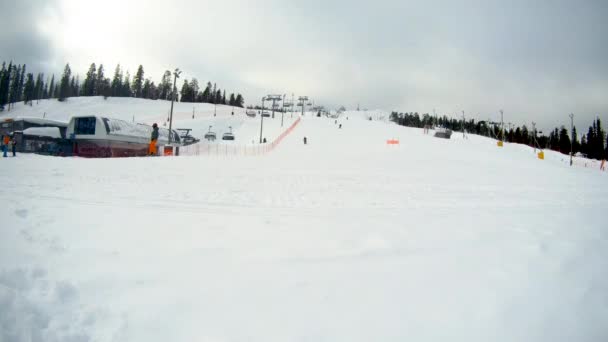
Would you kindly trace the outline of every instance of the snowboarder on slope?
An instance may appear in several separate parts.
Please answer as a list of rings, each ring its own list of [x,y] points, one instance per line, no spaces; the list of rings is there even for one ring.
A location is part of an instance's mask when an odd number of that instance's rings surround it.
[[[156,145],[159,135],[159,129],[157,123],[153,123],[153,129],[151,135],[151,139],[149,147],[149,155],[155,155],[157,154]]]

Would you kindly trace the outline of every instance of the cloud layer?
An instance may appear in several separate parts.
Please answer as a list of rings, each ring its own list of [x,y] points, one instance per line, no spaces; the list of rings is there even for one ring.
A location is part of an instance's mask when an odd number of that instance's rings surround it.
[[[11,58],[56,62],[55,69],[68,60],[83,73],[90,62],[104,63],[109,71],[119,62],[133,72],[139,63],[144,64],[148,76],[158,79],[163,70],[181,67],[187,77],[197,76],[200,82],[214,80],[228,88],[241,90],[250,104],[267,93],[306,94],[329,106],[342,105],[424,112],[455,113],[464,110],[469,116],[479,118],[498,117],[498,109],[504,109],[510,121],[519,124],[534,121],[550,126],[566,122],[568,113],[575,112],[585,125],[597,114],[604,115],[608,112],[608,22],[608,3],[604,1],[464,1],[402,1],[382,0],[374,2],[330,1],[251,1],[237,0],[215,1],[175,0],[168,7],[165,2],[150,0],[107,0],[102,3],[83,0],[62,0],[58,3],[30,0],[11,6],[8,1],[1,0],[9,9],[5,16],[22,29],[0,33],[3,44],[18,52]],[[35,6],[59,9],[56,15],[40,16],[33,27],[39,34],[28,40],[20,37],[30,26],[24,24]]]

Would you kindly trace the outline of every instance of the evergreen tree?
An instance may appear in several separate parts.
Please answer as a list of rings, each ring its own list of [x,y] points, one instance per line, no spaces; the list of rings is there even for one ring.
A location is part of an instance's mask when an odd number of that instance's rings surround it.
[[[67,98],[68,97],[75,97],[77,93],[76,90],[76,83],[75,78],[73,75],[70,82],[70,87]]]
[[[123,86],[122,81],[122,72],[120,66],[120,64],[118,64],[115,70],[114,76],[111,85],[111,96],[116,97],[121,96]]]
[[[65,101],[70,95],[71,90],[70,88],[71,74],[71,70],[69,64],[66,64],[63,75],[60,82],[59,87],[59,93],[58,100],[61,101]]]
[[[73,96],[79,97],[81,93],[81,87],[79,77],[79,75],[76,75],[74,91],[73,94],[74,94]]]
[[[231,93],[230,96],[229,101],[229,105],[231,106],[235,106],[235,99],[236,101],[234,93]]]
[[[517,127],[514,132],[513,137],[513,141],[516,143],[521,143],[522,141],[522,136],[521,129],[518,127]]]
[[[572,133],[572,137],[573,153],[575,154],[581,151],[581,147],[579,142],[578,139],[576,128],[574,125]]]
[[[145,99],[150,99],[152,98],[151,93],[151,83],[150,79],[145,79],[143,86],[142,85],[141,97]]]
[[[43,88],[44,86],[43,81],[44,75],[41,73],[39,73],[36,78],[34,89],[34,99],[37,100],[41,99],[43,95]]]
[[[43,99],[48,99],[49,97],[49,86],[50,80],[48,76],[47,75],[47,80],[45,84],[44,84],[42,96]]]
[[[190,91],[191,91],[189,95],[190,95],[189,102],[197,102],[197,96],[199,92],[199,86],[198,81],[196,78],[192,78],[192,79],[189,84]]]
[[[105,100],[109,97],[113,96],[112,81],[110,78],[101,78],[101,80],[98,76],[96,94],[98,96],[103,96]]]
[[[24,64],[22,68],[17,91],[17,101],[14,102],[16,102],[21,101],[23,98],[24,88],[26,73],[26,65]]]
[[[207,103],[211,103],[212,101],[212,96],[211,94],[212,90],[212,86],[210,82],[208,82],[206,87],[202,94],[202,100],[201,102]]]
[[[601,121],[598,117],[589,128],[587,135],[586,143],[586,153],[589,158],[598,159],[603,158],[605,151],[604,145],[605,137],[605,133],[601,125]]]
[[[596,158],[599,159],[603,159],[605,154],[605,148],[604,144],[606,140],[606,132],[604,131],[600,121],[599,116],[596,120],[597,133],[596,142]]]
[[[224,89],[222,96],[221,103],[225,105],[227,104],[226,99],[226,93]]]
[[[104,95],[106,92],[105,88],[110,86],[109,85],[109,81],[106,85],[106,80],[104,72],[105,72],[103,65],[104,64],[100,64],[97,73],[96,85],[93,96]]]
[[[12,61],[9,65],[8,69],[6,68],[6,64],[4,61],[0,70],[0,111],[4,111],[4,106],[8,103],[9,93],[10,69],[12,69]]]
[[[608,138],[607,136],[607,141],[605,150],[604,154],[604,158],[602,158],[608,160]]]
[[[20,65],[14,66],[14,64],[11,73],[10,81],[9,104],[9,111],[10,109],[12,104],[18,101],[20,97],[19,92],[19,84],[21,76],[21,67]]]
[[[592,148],[591,148],[593,141],[594,132],[592,127],[590,126],[588,131],[586,135],[586,147],[585,154],[588,156],[590,156]]]
[[[571,148],[571,142],[568,133],[567,129],[563,126],[562,125],[559,134],[559,151],[564,154],[570,154]]]
[[[97,69],[95,63],[92,63],[89,69],[86,74],[82,89],[82,95],[85,96],[94,96],[95,94],[96,85],[97,81]]]
[[[49,88],[48,93],[48,98],[55,98],[55,85],[54,74],[53,74],[51,79]]]
[[[172,85],[171,72],[168,70],[166,70],[162,77],[161,82],[159,85],[159,98],[163,100],[171,100]]]
[[[26,77],[26,79],[24,87],[24,94],[23,101],[24,99],[24,104],[30,103],[30,105],[35,98],[35,87],[34,78],[32,73],[28,73]]]
[[[583,133],[581,140],[581,144],[580,149],[581,153],[582,153],[586,156],[588,153],[588,149],[586,136]]]
[[[244,106],[244,99],[241,94],[238,94],[235,101],[235,106],[243,108]]]
[[[130,73],[127,71],[123,85],[122,94],[121,96],[126,97],[132,97],[131,88]]]
[[[181,89],[181,102],[192,102],[190,101],[189,100],[190,94],[191,92],[188,80],[184,79],[184,82]]]
[[[530,143],[530,133],[526,125],[523,125],[521,131],[521,142],[522,144],[529,145]]]
[[[132,91],[133,95],[137,98],[141,98],[142,97],[142,93],[144,80],[144,73],[143,66],[139,65],[136,75],[133,80],[133,87]]]
[[[150,83],[149,99],[157,100],[159,97],[158,87],[157,87],[153,81]]]

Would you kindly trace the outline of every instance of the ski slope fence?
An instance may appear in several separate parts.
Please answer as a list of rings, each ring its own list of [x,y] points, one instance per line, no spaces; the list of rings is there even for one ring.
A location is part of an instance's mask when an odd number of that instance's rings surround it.
[[[254,145],[243,145],[212,143],[199,143],[183,147],[180,148],[180,155],[183,156],[254,156],[263,155],[272,151],[281,143],[283,139],[289,135],[296,127],[300,121],[299,117],[291,126],[284,131],[273,141],[271,143]]]

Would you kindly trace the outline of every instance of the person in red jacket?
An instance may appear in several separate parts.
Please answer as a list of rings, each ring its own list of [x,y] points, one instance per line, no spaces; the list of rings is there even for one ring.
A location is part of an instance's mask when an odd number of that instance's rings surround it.
[[[2,141],[2,143],[3,157],[7,157],[7,153],[10,140],[10,139],[8,135],[4,135]]]

